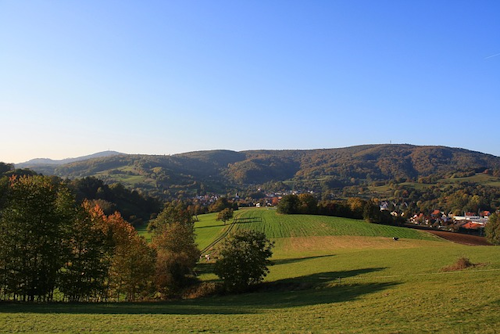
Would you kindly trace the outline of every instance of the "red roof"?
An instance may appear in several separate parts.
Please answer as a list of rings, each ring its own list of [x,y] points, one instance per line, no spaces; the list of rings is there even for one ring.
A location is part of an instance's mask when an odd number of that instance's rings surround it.
[[[461,226],[467,229],[479,229],[482,225],[477,223],[469,222]]]
[[[433,215],[440,215],[441,211],[437,209],[433,211],[432,214]]]

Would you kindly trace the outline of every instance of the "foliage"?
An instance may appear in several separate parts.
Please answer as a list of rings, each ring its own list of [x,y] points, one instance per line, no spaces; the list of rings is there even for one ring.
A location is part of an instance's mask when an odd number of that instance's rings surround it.
[[[194,229],[194,221],[189,211],[181,202],[176,203],[171,202],[166,207],[150,225],[153,233],[152,241],[157,253],[155,281],[157,289],[163,298],[176,293],[182,288],[186,286],[189,282],[188,278],[193,274],[193,270],[200,255],[200,252],[196,244]]]
[[[228,208],[226,208],[224,209],[218,213],[217,218],[217,220],[221,220],[224,224],[228,221],[233,218],[233,210]]]
[[[238,209],[237,203],[230,202],[226,197],[221,197],[216,200],[216,202],[209,206],[209,212],[219,212],[225,209],[239,210]]]
[[[109,285],[110,291],[115,300],[120,300],[120,295],[124,294],[127,301],[133,301],[141,297],[145,297],[152,292],[154,276],[155,255],[154,250],[149,247],[144,238],[140,237],[132,226],[122,218],[117,211],[114,215],[104,216],[104,221],[105,233],[111,237],[113,247],[111,261],[109,269]]]
[[[303,194],[298,195],[299,204],[298,207],[298,211],[303,214],[316,214],[318,210],[318,202],[316,198],[311,194],[307,193]]]
[[[285,195],[281,200],[278,205],[277,208],[277,212],[283,214],[290,214],[297,213],[299,212],[299,208],[300,202],[298,196],[294,195]]]
[[[98,206],[88,201],[79,206],[67,187],[56,178],[37,176],[12,177],[5,191],[5,202],[0,212],[0,284],[0,298],[6,300],[39,301],[51,301],[54,297],[54,292],[57,288],[63,295],[62,299],[70,301],[92,301],[107,300],[110,296],[117,301],[123,293],[127,300],[135,300],[151,293],[155,259],[155,253],[137,233],[134,228],[117,213],[106,216]]]
[[[67,251],[64,241],[69,233],[70,223],[67,219],[65,210],[68,206],[71,199],[67,190],[60,185],[51,184],[50,179],[40,176],[24,177],[12,177],[8,188],[6,204],[0,215],[0,278],[2,295],[25,301],[31,301],[40,300],[44,301],[51,300],[56,286],[59,270],[64,264]]]
[[[155,230],[163,228],[173,223],[179,223],[183,225],[190,226],[192,227],[194,222],[193,217],[193,212],[181,201],[174,201],[165,203],[163,210],[159,213],[157,217],[148,224],[148,230],[153,233]]]
[[[487,240],[491,243],[495,245],[500,245],[500,214],[496,213],[493,213],[489,218],[489,220],[485,227],[485,231]]]
[[[116,211],[119,211],[127,221],[136,226],[148,221],[154,215],[158,213],[161,209],[160,202],[156,199],[134,190],[129,190],[119,183],[108,185],[101,180],[95,177],[84,177],[86,178],[76,179],[68,183],[68,187],[74,191],[76,195],[76,199],[80,202],[86,199],[96,201],[107,215],[112,214]]]
[[[224,285],[227,290],[233,292],[241,292],[246,290],[252,284],[260,283],[269,271],[268,266],[272,263],[269,259],[272,255],[271,248],[275,245],[266,238],[265,234],[261,232],[242,230],[231,236],[225,240],[219,250],[219,258],[216,263],[213,271],[224,281]]]
[[[284,188],[271,186],[276,183],[292,181],[297,189],[310,189],[318,193],[336,192],[342,194],[342,188],[353,186],[352,193],[358,195],[360,186],[380,181],[398,180],[398,182],[420,180],[421,184],[429,184],[448,175],[464,175],[471,170],[488,170],[491,175],[496,175],[500,167],[500,158],[462,149],[434,146],[414,146],[406,145],[364,145],[345,148],[316,150],[256,151],[235,152],[229,151],[212,151],[194,152],[169,156],[124,155],[88,160],[56,167],[52,172],[56,175],[73,179],[94,175],[107,183],[121,183],[131,189],[139,189],[152,195],[166,199],[173,199],[180,195],[186,197],[211,193],[226,193],[236,188],[244,190],[251,186],[262,184],[269,185],[270,190]]]
[[[94,205],[86,201],[79,207],[77,207],[74,213],[74,223],[71,228],[70,236],[65,242],[69,252],[66,262],[61,271],[59,282],[59,289],[65,296],[68,301],[87,301],[104,300],[106,296],[112,247],[111,240],[105,232],[104,221],[104,215],[98,206]]]

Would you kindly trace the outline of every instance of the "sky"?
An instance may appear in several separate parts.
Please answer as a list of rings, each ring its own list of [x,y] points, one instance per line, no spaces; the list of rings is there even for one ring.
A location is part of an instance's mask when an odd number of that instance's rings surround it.
[[[64,159],[110,150],[134,154],[173,154],[200,150],[301,149],[335,148],[367,144],[401,143],[458,147],[500,156],[500,1],[473,0],[376,0],[254,0],[104,1],[0,0],[0,162],[19,163],[34,158]]]

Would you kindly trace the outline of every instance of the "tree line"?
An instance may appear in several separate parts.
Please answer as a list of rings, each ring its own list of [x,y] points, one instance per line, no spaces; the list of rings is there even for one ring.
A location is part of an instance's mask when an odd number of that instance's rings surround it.
[[[75,302],[160,300],[179,296],[187,289],[199,286],[194,269],[200,257],[200,252],[195,241],[194,215],[191,207],[180,201],[167,202],[161,212],[147,226],[153,238],[149,244],[118,211],[107,215],[96,201],[88,200],[78,201],[73,191],[61,179],[37,175],[14,176],[0,182],[0,301],[49,302],[53,300]],[[220,254],[215,266],[215,272],[223,281],[222,287],[228,292],[242,292],[250,285],[260,282],[267,273],[272,244],[263,234],[251,231],[239,231],[223,242],[216,253]],[[217,205],[225,213],[232,213],[231,203],[221,199]]]
[[[87,200],[79,204],[74,195],[66,185],[51,178],[36,175],[32,176],[13,176],[2,187],[0,213],[0,300],[41,301],[63,300],[68,301],[107,301],[124,299],[130,301],[152,298],[162,298],[173,295],[187,283],[199,256],[195,242],[193,218],[188,211],[168,205],[153,222],[155,227],[151,245],[117,212],[107,216],[97,203]],[[177,211],[176,215],[171,215],[171,211]]]
[[[353,197],[345,200],[318,201],[312,194],[306,193],[304,194],[283,196],[277,207],[277,212],[283,214],[307,214],[333,216],[357,219],[363,219],[371,223],[392,224],[399,224],[403,221],[401,217],[393,217],[389,211],[383,210],[381,212],[378,202],[374,200],[367,200]]]

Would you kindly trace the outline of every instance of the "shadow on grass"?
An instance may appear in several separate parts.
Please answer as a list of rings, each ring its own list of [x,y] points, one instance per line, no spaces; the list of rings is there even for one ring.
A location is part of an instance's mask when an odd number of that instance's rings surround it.
[[[205,274],[214,273],[214,269],[215,263],[213,262],[200,262],[196,264],[195,271],[198,276],[202,274]]]
[[[236,295],[217,296],[191,300],[183,300],[164,302],[118,303],[61,303],[39,304],[15,303],[0,303],[0,313],[28,313],[83,314],[161,314],[184,315],[217,314],[247,314],[258,313],[270,309],[278,309],[336,303],[356,300],[365,295],[385,290],[397,285],[397,282],[328,285],[324,283],[335,281],[340,277],[344,278],[351,277],[366,273],[382,270],[384,268],[367,268],[363,269],[346,271],[326,272],[263,284],[255,288],[255,292]]]
[[[283,265],[288,264],[295,263],[308,260],[336,256],[334,255],[321,255],[319,256],[314,256],[299,258],[292,258],[284,259],[272,260],[272,265]],[[214,273],[214,267],[215,263],[213,262],[206,262],[206,261],[202,259],[197,264],[195,270],[197,274],[198,275],[210,273]]]
[[[336,255],[321,255],[319,256],[314,256],[298,258],[290,258],[284,259],[272,260],[273,264],[276,265],[280,265],[294,263],[303,261],[308,260],[320,258],[332,257]]]
[[[223,223],[216,225],[200,226],[195,228],[198,229],[202,229],[209,228],[222,227],[230,225],[228,224],[221,224]]]

